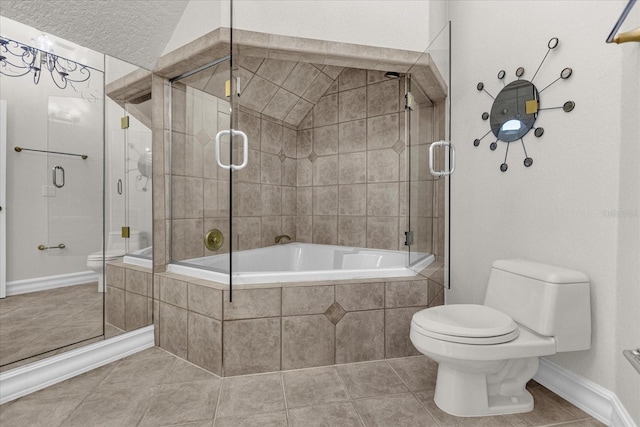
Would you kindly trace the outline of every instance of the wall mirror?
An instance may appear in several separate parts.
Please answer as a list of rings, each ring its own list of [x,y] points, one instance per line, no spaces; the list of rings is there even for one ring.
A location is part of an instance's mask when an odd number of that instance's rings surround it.
[[[120,260],[129,249],[128,241],[121,238],[123,225],[140,230],[140,251],[150,245],[151,203],[150,191],[144,192],[144,179],[139,179],[137,150],[150,163],[150,123],[132,119],[128,136],[120,126],[120,119],[127,108],[106,95],[105,87],[139,68],[6,18],[0,16],[0,96],[1,100],[0,157],[7,166],[0,168],[0,186],[3,197],[0,213],[0,315],[0,370],[6,370],[103,339],[105,335],[104,311],[105,297],[103,276],[105,259]],[[111,122],[118,120],[118,134],[112,131]]]

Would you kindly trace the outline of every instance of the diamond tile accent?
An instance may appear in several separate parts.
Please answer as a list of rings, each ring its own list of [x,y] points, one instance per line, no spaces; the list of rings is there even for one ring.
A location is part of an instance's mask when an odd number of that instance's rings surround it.
[[[347,312],[343,309],[341,305],[336,302],[334,302],[324,313],[327,317],[334,325],[338,323],[344,316]]]
[[[318,156],[312,151],[312,152],[308,157],[309,160],[313,163],[317,160]]]
[[[281,162],[284,162],[287,156],[285,155],[284,150],[283,148],[278,155],[279,158]]]
[[[398,140],[392,147],[392,148],[397,154],[401,154],[405,149],[405,144],[402,140]]]
[[[196,138],[203,146],[207,144],[211,139],[207,132],[203,129],[201,129],[195,136]]]

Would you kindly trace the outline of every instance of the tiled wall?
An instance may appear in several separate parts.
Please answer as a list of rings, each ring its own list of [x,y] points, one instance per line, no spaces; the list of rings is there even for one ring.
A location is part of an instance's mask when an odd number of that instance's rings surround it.
[[[107,263],[106,268],[106,317],[105,334],[109,337],[126,331],[130,331],[153,324],[153,291],[152,287],[153,275],[150,269],[126,264],[121,263]]]
[[[408,210],[407,204],[409,175],[407,169],[408,148],[405,142],[404,79],[388,79],[383,72],[346,68],[326,92],[299,126],[297,145],[297,240],[303,242],[399,250],[404,249]],[[421,174],[419,184],[414,185],[412,199],[422,201],[420,215],[425,223],[433,217],[434,196],[444,197],[444,193],[435,193],[432,179],[427,169]],[[421,252],[431,252],[433,237],[430,227],[418,227],[415,239]],[[422,131],[433,130],[431,117],[427,117]],[[423,141],[433,141],[433,135],[424,135]],[[420,150],[420,155],[425,154],[427,150]],[[425,121],[424,113],[419,119]]]
[[[441,262],[436,262],[421,275],[411,278],[366,281],[320,282],[313,284],[290,284],[274,287],[234,290],[232,304],[227,291],[222,290],[223,285],[168,273],[156,275],[156,293],[159,297],[156,325],[158,346],[219,375],[227,376],[400,357],[420,354],[409,341],[410,316],[424,308],[443,304],[443,270]]]

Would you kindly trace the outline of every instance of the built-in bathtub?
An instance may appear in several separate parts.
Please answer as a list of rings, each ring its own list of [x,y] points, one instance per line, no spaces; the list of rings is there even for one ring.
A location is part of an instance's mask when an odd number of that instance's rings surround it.
[[[410,258],[417,261],[409,265],[409,252],[303,243],[290,243],[276,246],[234,252],[232,257],[233,265],[233,284],[283,283],[313,281],[367,279],[377,278],[408,277],[414,276],[432,263],[435,259],[432,254],[412,253]],[[229,253],[191,259],[169,265],[167,271],[173,273],[225,284],[229,284]]]
[[[138,250],[124,256],[123,261],[126,264],[134,265],[151,269],[153,267],[152,262],[153,248],[154,247],[151,246]]]

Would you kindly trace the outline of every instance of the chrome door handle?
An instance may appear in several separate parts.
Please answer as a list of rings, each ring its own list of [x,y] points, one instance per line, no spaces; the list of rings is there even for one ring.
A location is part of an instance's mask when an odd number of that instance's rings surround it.
[[[237,130],[229,129],[231,130],[223,130],[217,133],[215,139],[215,149],[216,161],[219,166],[224,169],[231,170],[240,170],[247,166],[248,162],[248,137],[244,132]],[[221,160],[220,153],[220,149],[221,137],[224,135],[230,135],[230,143],[234,142],[233,141],[233,137],[237,135],[243,139],[242,145],[243,149],[243,162],[239,165],[234,165],[232,162],[228,165],[223,164]]]
[[[118,179],[117,184],[117,191],[118,195],[122,195],[123,193],[123,184],[122,179]]]
[[[454,172],[455,168],[455,147],[449,142],[444,141],[440,141],[434,142],[430,145],[429,150],[429,170],[432,175],[438,177],[446,176],[450,175]],[[445,170],[439,171],[434,170],[434,148],[437,146],[444,146],[449,148],[451,154],[450,157],[450,161],[451,169],[448,171]]]
[[[55,187],[60,188],[64,187],[65,183],[65,172],[63,167],[59,166],[55,166],[52,170],[52,180],[53,184]],[[58,171],[61,171],[61,181],[59,184],[58,181]]]

